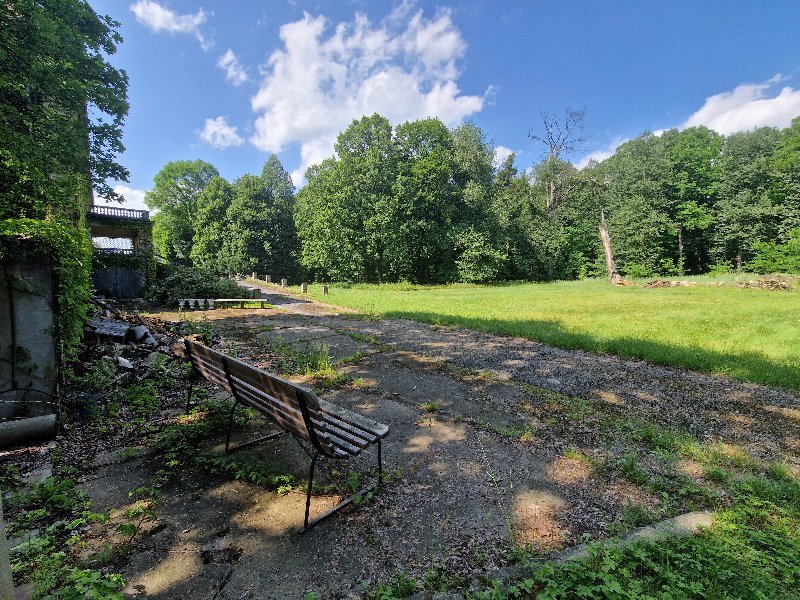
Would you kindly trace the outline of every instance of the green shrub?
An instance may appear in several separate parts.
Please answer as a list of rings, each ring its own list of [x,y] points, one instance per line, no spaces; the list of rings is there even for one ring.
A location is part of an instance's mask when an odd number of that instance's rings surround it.
[[[773,273],[777,272],[788,273],[800,273],[800,227],[791,231],[789,240],[784,244],[779,244],[773,241],[767,242],[757,242],[752,245],[756,255],[747,265],[747,270],[758,273]]]
[[[242,289],[230,280],[222,278],[210,271],[192,267],[171,265],[158,265],[156,274],[145,290],[145,297],[150,301],[160,305],[175,306],[180,298],[234,298],[242,296]]]

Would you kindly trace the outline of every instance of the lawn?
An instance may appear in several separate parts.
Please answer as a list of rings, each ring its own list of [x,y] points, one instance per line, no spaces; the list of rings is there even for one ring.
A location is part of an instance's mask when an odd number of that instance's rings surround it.
[[[722,279],[692,278],[698,287],[646,289],[639,283],[633,287],[614,287],[602,279],[541,284],[417,286],[407,284],[389,285],[330,285],[330,295],[321,297],[321,286],[310,286],[309,293],[326,302],[352,308],[364,314],[384,318],[405,318],[431,323],[461,326],[506,335],[515,335],[569,349],[579,349],[645,359],[658,364],[679,366],[800,391],[800,292],[774,291],[736,288],[733,276]],[[708,286],[711,281],[726,282],[720,287]]]

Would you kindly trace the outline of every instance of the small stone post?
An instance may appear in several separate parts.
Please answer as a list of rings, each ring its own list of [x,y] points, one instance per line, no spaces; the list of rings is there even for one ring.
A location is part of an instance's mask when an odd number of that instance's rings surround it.
[[[328,285],[323,285],[322,288],[322,295],[328,295],[329,293]]]
[[[266,276],[265,274],[265,282],[271,284],[272,282],[271,275],[267,274]]]
[[[257,288],[256,288],[254,289],[253,290],[253,296],[251,296],[255,299],[261,299],[262,295],[261,290]]]
[[[281,281],[281,287],[287,287],[288,285],[288,281],[286,278],[282,278]]]
[[[2,494],[0,494],[0,600],[14,600],[14,590],[8,543],[6,536],[5,524],[3,518],[3,513]]]
[[[301,293],[307,293],[308,291],[308,284],[306,283],[301,283]]]

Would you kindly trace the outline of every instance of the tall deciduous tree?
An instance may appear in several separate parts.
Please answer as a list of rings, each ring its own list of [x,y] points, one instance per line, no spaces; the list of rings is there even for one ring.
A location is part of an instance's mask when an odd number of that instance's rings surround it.
[[[195,233],[193,221],[199,196],[214,177],[218,177],[219,173],[213,165],[201,160],[190,161],[183,160],[168,163],[155,175],[153,188],[145,194],[145,201],[148,207],[160,211],[154,218],[154,245],[161,256],[168,260],[176,260],[188,262],[193,238]]]
[[[191,262],[196,266],[223,274],[225,270],[220,263],[220,253],[226,237],[227,227],[227,211],[231,204],[234,196],[234,187],[221,177],[217,176],[211,179],[208,184],[198,195],[192,220],[194,233],[190,253]]]
[[[127,181],[128,171],[116,161],[116,155],[124,149],[121,142],[121,129],[127,110],[127,74],[108,63],[107,57],[115,52],[121,38],[117,31],[119,24],[108,17],[99,17],[85,0],[7,0],[0,3],[0,218],[23,216],[41,218],[56,213],[76,222],[84,213],[93,187],[103,197],[116,198],[108,180]]]

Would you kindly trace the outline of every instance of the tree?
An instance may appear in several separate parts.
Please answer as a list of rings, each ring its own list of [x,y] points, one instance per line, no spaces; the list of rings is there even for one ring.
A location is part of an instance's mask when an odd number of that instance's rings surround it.
[[[711,223],[711,209],[715,201],[720,181],[720,165],[719,154],[724,139],[721,135],[705,127],[692,127],[681,131],[671,130],[663,134],[666,150],[672,165],[670,179],[669,200],[667,206],[669,216],[676,226],[678,255],[677,270],[682,275],[686,265],[690,272],[697,273],[704,271],[709,258],[709,241],[706,233]]]
[[[772,201],[782,216],[777,233],[780,241],[787,242],[795,229],[800,228],[800,116],[793,119],[791,126],[783,130],[779,146],[776,150],[772,162],[773,187],[770,194]]]
[[[168,260],[177,260],[188,263],[191,252],[191,247],[195,232],[193,221],[199,196],[213,178],[220,175],[213,165],[201,160],[191,161],[183,160],[168,163],[155,175],[153,188],[145,194],[145,201],[148,207],[160,210],[154,218],[154,245],[161,256]]]
[[[545,147],[545,167],[541,172],[546,178],[549,191],[547,205],[548,215],[558,202],[557,187],[562,174],[563,156],[576,152],[587,139],[579,134],[584,128],[585,111],[576,111],[568,108],[564,112],[563,118],[553,113],[541,112],[540,114],[544,131],[541,135],[529,132],[529,138]]]
[[[192,220],[193,236],[190,257],[193,264],[198,267],[214,271],[222,275],[225,271],[220,262],[220,251],[225,241],[227,228],[227,211],[232,202],[234,194],[234,187],[221,177],[215,175],[200,193],[196,201],[195,210]]]
[[[773,172],[774,156],[782,136],[777,129],[764,127],[750,132],[735,133],[725,139],[720,156],[720,182],[717,200],[713,208],[712,255],[718,263],[733,264],[739,272],[754,253],[753,247],[755,243],[772,240],[776,233],[779,210],[773,203],[774,191]]]
[[[107,16],[98,16],[85,0],[8,0],[0,4],[0,171],[0,218],[19,217],[44,218],[58,214],[77,223],[85,213],[93,188],[102,197],[117,198],[108,180],[127,181],[128,171],[116,161],[116,155],[124,149],[121,142],[122,126],[127,110],[127,75],[109,64],[105,57],[114,53],[121,38],[116,29],[120,25]]]
[[[271,155],[264,166],[261,176],[245,175],[235,182],[232,200],[227,208],[225,218],[227,223],[219,266],[229,273],[247,273],[255,270],[260,273],[268,273],[277,278],[294,276],[297,272],[296,255],[297,240],[293,218],[294,198],[292,180],[275,155]]]

